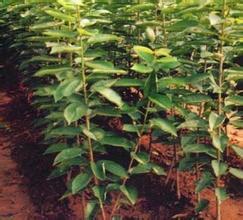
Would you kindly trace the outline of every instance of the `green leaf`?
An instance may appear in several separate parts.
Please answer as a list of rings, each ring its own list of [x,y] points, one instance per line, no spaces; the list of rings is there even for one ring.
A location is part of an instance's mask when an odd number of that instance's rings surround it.
[[[168,30],[171,31],[178,32],[178,33],[185,30],[186,29],[190,27],[193,27],[198,25],[198,22],[194,20],[184,19],[186,20],[181,20],[176,22],[168,27]]]
[[[98,205],[96,201],[88,201],[88,202],[85,209],[85,219],[88,220],[93,220],[95,217],[95,215],[98,209]]]
[[[106,61],[102,61],[98,60],[100,61],[95,61],[85,62],[85,65],[88,66],[88,67],[93,69],[92,72],[95,73],[113,74],[124,74],[128,73],[124,70],[115,68],[113,64],[113,63]]]
[[[171,109],[173,107],[173,103],[172,102],[168,97],[169,96],[157,94],[153,94],[149,96],[149,100],[160,107],[167,110]]]
[[[48,31],[44,31],[43,34],[49,36],[51,36],[57,38],[75,38],[77,34],[71,31],[63,30],[46,30]]]
[[[136,189],[137,188],[135,188],[131,186],[127,186],[124,185],[120,186],[121,193],[122,192],[127,198],[127,199],[132,203],[130,204],[135,205],[136,201],[137,201],[138,193]]]
[[[241,67],[236,67],[238,68],[226,69],[225,72],[226,76],[227,74],[226,79],[226,80],[230,81],[231,80],[237,81],[238,80],[242,80],[243,78],[243,68]]]
[[[69,170],[67,166],[59,166],[61,167],[57,167],[52,170],[50,175],[48,176],[47,180],[49,180],[65,175],[68,171]]]
[[[216,151],[212,146],[203,144],[188,144],[183,147],[183,151],[186,153],[204,153],[208,154],[208,155],[213,157],[216,158]]]
[[[115,104],[119,107],[121,108],[124,104],[124,103],[121,98],[120,95],[113,90],[109,88],[100,88],[100,89],[96,91],[99,93],[106,98],[106,99]]]
[[[184,97],[183,96],[183,101],[186,103],[194,104],[195,103],[207,102],[211,102],[212,100],[213,99],[209,96],[201,94],[191,94],[193,95],[188,95]]]
[[[49,146],[43,154],[45,155],[48,154],[56,153],[68,148],[68,145],[63,143],[56,143],[58,144],[53,144]]]
[[[59,154],[55,157],[54,164],[55,165],[62,162],[66,160],[72,159],[76,157],[81,156],[81,149],[79,148],[74,147],[76,148],[70,148],[62,150]]]
[[[178,58],[172,57],[165,57],[161,58],[156,61],[159,67],[159,69],[165,70],[166,71],[172,69],[173,69],[179,66],[180,64],[177,59]]]
[[[243,170],[235,168],[230,167],[229,170],[230,173],[236,177],[240,179],[243,179]]]
[[[71,187],[72,191],[72,194],[75,194],[87,187],[87,186],[91,180],[92,178],[93,177],[89,174],[85,173],[82,173],[78,175],[73,179]]]
[[[69,125],[73,122],[74,122],[80,119],[85,115],[87,114],[88,108],[85,103],[79,102],[74,102],[76,103],[72,103],[67,106],[64,111],[64,116],[67,121]]]
[[[237,95],[233,95],[235,96],[230,96],[225,99],[225,105],[230,105],[243,106],[243,96]]]
[[[128,175],[126,170],[119,164],[113,161],[107,160],[102,160],[103,164],[104,164],[105,170],[106,170],[113,174],[122,178],[128,178]]]
[[[153,70],[154,69],[148,66],[146,66],[142,64],[134,64],[132,68],[130,68],[136,72],[143,73],[151,73]]]
[[[151,164],[139,164],[136,166],[132,167],[129,171],[129,173],[134,174],[140,174],[149,173],[151,170]]]
[[[98,198],[99,201],[102,202],[105,200],[105,187],[103,186],[96,186],[92,187],[93,192],[95,197]]]
[[[157,93],[157,77],[155,73],[153,73],[155,72],[151,73],[148,77],[145,82],[144,89],[144,96],[147,97],[152,95],[156,93]]]
[[[45,10],[45,12],[53,17],[61,20],[70,22],[74,22],[76,21],[75,17],[68,15],[65,14],[57,10],[51,9],[47,10]]]
[[[62,22],[51,21],[51,22],[38,23],[30,26],[31,27],[29,27],[31,31],[39,31],[45,29],[56,27],[60,26],[64,23]]]
[[[142,46],[134,46],[134,50],[139,57],[144,60],[149,64],[151,64],[154,60],[155,59],[153,55],[153,51],[150,49],[146,47]]]
[[[215,188],[215,194],[218,199],[220,202],[220,203],[225,200],[229,197],[225,189],[223,188]]]
[[[127,11],[130,12],[136,12],[143,11],[147,11],[151,9],[154,9],[155,8],[155,4],[151,3],[142,3],[134,5],[130,7],[129,7]]]
[[[211,136],[212,136],[212,138],[213,146],[217,149],[218,149],[222,154],[227,146],[229,138],[224,134],[221,134],[221,136],[217,136],[219,135],[213,133]]]
[[[93,61],[85,62],[85,65],[90,68],[95,69],[113,69],[114,67],[113,63],[112,62],[97,60]]]
[[[115,136],[106,136],[100,140],[100,143],[103,145],[109,145],[117,147],[122,147],[127,150],[129,150],[134,144],[130,141],[125,138],[117,136],[113,135]]]
[[[207,127],[207,122],[204,120],[200,118],[196,119],[188,119],[184,122],[180,124],[177,128],[179,129],[184,128],[188,128],[186,129],[192,130],[196,128],[202,128],[206,129]]]
[[[137,161],[138,162],[142,164],[145,164],[149,162],[150,158],[149,159],[149,154],[145,152],[140,152],[134,153],[136,152],[131,152],[131,157]]]
[[[88,40],[89,45],[90,44],[103,43],[107,43],[116,41],[120,41],[121,39],[121,38],[115,35],[109,34],[94,34],[96,35],[92,35]]]
[[[52,66],[44,67],[37,71],[34,75],[34,76],[38,77],[51,76],[55,75],[54,76],[65,72],[69,72],[73,70],[72,69],[71,67],[64,66],[58,65],[60,66]]]
[[[138,125],[128,124],[123,124],[122,130],[128,132],[134,133],[138,133],[139,132],[139,128],[140,130],[143,126],[142,125],[136,126]]]
[[[74,79],[70,79],[64,80],[64,81],[60,83],[56,89],[53,94],[55,101],[56,102],[60,100],[64,97],[68,97],[72,95],[74,93],[78,91],[83,84],[79,78],[72,78]]]
[[[205,199],[201,199],[197,205],[195,209],[196,212],[198,213],[202,211],[206,208],[208,207],[209,203],[209,201]]]
[[[98,163],[91,162],[91,169],[94,174],[98,179],[103,180],[105,179],[105,175],[103,167],[102,168],[101,163],[97,162]]]
[[[231,146],[233,150],[234,150],[236,154],[242,158],[243,158],[243,149],[242,148],[237,146],[238,145],[233,145]]]
[[[209,19],[210,23],[212,26],[220,24],[222,20],[221,19],[219,16],[212,12],[209,14]]]
[[[214,181],[214,178],[210,172],[204,172],[202,175],[202,176],[198,182],[196,184],[195,192],[198,193],[199,193],[204,189],[212,185]]]
[[[166,173],[164,169],[165,168],[163,168],[160,166],[156,164],[152,163],[151,162],[151,167],[153,172],[157,175],[161,176],[162,175],[166,175]]]
[[[54,54],[67,53],[75,53],[79,54],[82,50],[82,47],[75,46],[73,45],[68,45],[56,44],[52,46],[51,45],[51,49],[50,54]]]
[[[55,136],[53,137],[58,136],[75,136],[80,134],[81,133],[81,129],[76,127],[60,127],[58,128],[52,129],[51,132],[49,132],[47,136],[52,136],[50,137]]]
[[[226,163],[220,162],[216,160],[212,160],[211,163],[213,169],[216,176],[217,177],[219,177],[225,174],[226,174],[227,168],[228,170],[228,165]]]
[[[212,131],[222,125],[225,119],[226,118],[222,115],[220,116],[214,112],[211,112],[209,116],[209,126],[211,131]]]
[[[177,132],[176,128],[173,124],[173,123],[168,120],[163,119],[159,118],[154,118],[150,120],[151,127],[156,127],[160,129],[173,135],[173,136],[177,136]]]
[[[97,141],[97,138],[93,132],[87,129],[87,127],[83,126],[81,126],[81,129],[83,133],[84,134],[88,137],[92,139],[93,140]]]
[[[155,56],[160,57],[160,56],[164,56],[169,57],[170,55],[171,50],[167,48],[158,48],[160,49],[156,49],[154,53],[155,53]]]
[[[103,106],[104,107],[99,107],[95,109],[94,113],[101,116],[116,117],[121,117],[121,112],[113,107]]]
[[[146,29],[146,33],[145,31],[147,38],[151,41],[149,42],[154,42],[156,38],[156,35],[154,29],[151,27],[147,27]]]

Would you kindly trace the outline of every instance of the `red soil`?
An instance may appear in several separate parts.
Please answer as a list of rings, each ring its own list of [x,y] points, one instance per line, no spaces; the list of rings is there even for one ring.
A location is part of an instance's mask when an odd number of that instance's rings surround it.
[[[28,194],[28,188],[27,190],[26,180],[23,175],[21,175],[18,171],[17,163],[11,158],[11,148],[13,143],[11,141],[11,136],[6,135],[2,130],[0,133],[0,219],[12,219],[17,220],[34,219],[36,212],[35,208]],[[6,123],[2,117],[3,113],[5,110],[4,106],[12,101],[10,97],[6,93],[0,92],[0,122],[2,127],[8,128],[9,125]]]

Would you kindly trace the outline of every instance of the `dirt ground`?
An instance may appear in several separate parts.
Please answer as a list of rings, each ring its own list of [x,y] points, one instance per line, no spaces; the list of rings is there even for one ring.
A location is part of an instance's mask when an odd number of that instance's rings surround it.
[[[12,143],[11,140],[11,136],[5,134],[1,128],[0,133],[0,219],[12,219],[19,220],[30,219],[34,219],[36,211],[34,205],[33,205],[29,196],[25,177],[18,172],[18,166],[16,162],[12,159],[11,154],[11,147]],[[8,97],[6,93],[0,91],[0,120],[1,126],[6,128],[7,130],[9,125],[3,120],[5,119],[1,117],[3,112],[5,110],[4,106],[13,100],[9,97]]]

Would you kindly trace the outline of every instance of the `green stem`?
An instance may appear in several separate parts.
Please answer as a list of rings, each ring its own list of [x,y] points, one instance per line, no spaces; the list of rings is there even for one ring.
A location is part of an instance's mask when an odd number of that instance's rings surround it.
[[[224,35],[225,21],[223,21],[221,28],[220,39],[220,43],[219,52],[220,56],[219,71],[218,85],[220,89],[218,96],[218,113],[220,116],[223,112],[222,107],[223,109],[222,101],[223,103],[222,93],[222,89],[224,77],[224,61],[225,59],[223,50],[223,46],[224,42],[223,39]],[[221,220],[221,203],[220,199],[216,196],[217,208],[217,220]],[[222,16],[224,20],[225,18],[226,4],[226,0],[223,1],[223,5]],[[217,150],[217,160],[219,164],[221,159],[221,154],[220,150]],[[220,181],[221,179],[219,175],[216,179],[216,186],[217,188],[220,187]],[[222,128],[222,124],[218,129],[218,131],[217,132],[219,137],[221,136]]]
[[[88,97],[87,84],[85,71],[84,54],[84,45],[82,37],[81,38],[81,72],[83,87],[84,100],[87,107],[89,102]],[[87,137],[88,147],[89,152],[89,156],[90,162],[94,163],[95,162],[93,148],[92,141],[90,137]],[[99,199],[99,203],[101,210],[101,212],[103,220],[106,220],[106,215],[103,203]],[[85,117],[85,122],[87,130],[90,130],[90,118],[88,114],[86,114]],[[78,5],[77,10],[78,25],[79,27],[80,17],[80,9]],[[96,186],[100,185],[99,184],[99,180],[94,175],[94,181]]]
[[[137,153],[139,149],[139,140],[142,135],[143,135],[145,128],[148,116],[149,111],[149,107],[151,103],[149,100],[148,102],[144,118],[143,125],[141,131],[139,136],[138,134],[138,139],[136,144],[134,148],[134,153]],[[122,195],[121,191],[118,195],[117,199],[116,199],[112,208],[111,214],[111,218],[114,215],[116,211]],[[134,161],[134,158],[132,158],[129,164],[128,169],[129,170],[131,169]],[[125,178],[122,183],[122,185],[123,187],[126,183],[128,179],[129,178]]]

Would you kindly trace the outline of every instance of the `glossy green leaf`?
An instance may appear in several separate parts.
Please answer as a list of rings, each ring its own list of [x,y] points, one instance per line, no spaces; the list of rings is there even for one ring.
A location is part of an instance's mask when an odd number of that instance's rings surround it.
[[[205,172],[201,175],[203,176],[198,180],[200,181],[197,181],[195,191],[197,193],[199,193],[204,189],[212,185],[214,181],[214,178],[210,172]]]
[[[117,147],[121,147],[127,150],[131,148],[133,145],[133,143],[125,138],[117,136],[106,136],[100,140],[101,144],[105,145],[109,145]]]
[[[36,72],[34,75],[34,76],[39,77],[47,76],[51,76],[55,75],[54,76],[61,73],[69,71],[73,71],[72,70],[70,67],[66,66],[51,66],[47,67],[44,67]]]
[[[104,202],[105,198],[105,187],[103,186],[95,186],[91,188],[93,189],[92,190],[93,192],[95,197],[99,199],[98,200],[101,202]]]
[[[105,169],[106,170],[113,174],[122,178],[127,178],[128,176],[127,171],[119,164],[113,161],[109,160],[105,160],[101,161],[103,162]]]
[[[63,150],[68,148],[68,145],[63,143],[56,143],[58,144],[53,144],[49,146],[43,154],[45,155],[46,154],[50,154],[60,152]]]
[[[145,164],[149,162],[150,158],[149,159],[149,154],[145,152],[141,152],[143,151],[139,152],[136,153],[132,152],[131,153],[132,158],[133,158],[138,162],[142,164]]]
[[[234,150],[236,154],[242,158],[243,158],[243,149],[240,147],[236,145],[233,145],[231,146],[233,150]]]
[[[155,127],[160,129],[164,131],[173,135],[173,136],[177,136],[177,132],[176,128],[171,121],[159,118],[155,118],[150,120],[151,127]]]
[[[216,158],[216,151],[212,146],[203,144],[189,144],[183,147],[183,151],[186,153],[204,153],[208,154],[208,155],[213,157]]]
[[[113,90],[109,88],[100,88],[97,92],[99,93],[106,98],[106,99],[115,104],[119,107],[121,108],[124,104],[124,103],[121,98],[120,95]]]
[[[136,189],[137,188],[131,187],[133,186],[128,186],[122,185],[120,188],[120,189],[122,192],[133,205],[136,203],[138,195],[138,193]]]
[[[209,116],[209,126],[212,131],[220,126],[224,122],[225,118],[225,117],[221,115],[220,117],[217,113],[216,113],[212,111]]]
[[[93,177],[89,174],[85,173],[82,173],[78,175],[73,179],[71,188],[72,190],[72,194],[75,194],[87,187],[87,186],[91,180],[92,178]]]
[[[121,39],[121,38],[115,35],[109,34],[94,34],[96,35],[92,35],[88,40],[89,45],[90,44],[103,43],[107,43],[111,42],[120,41]]]
[[[134,50],[139,57],[144,60],[149,64],[153,62],[154,61],[154,57],[153,52],[152,50],[146,47],[142,46],[134,46]]]
[[[149,100],[160,107],[167,110],[171,109],[173,107],[173,103],[172,102],[168,97],[169,96],[158,94],[153,94],[149,96]]]
[[[74,147],[76,148],[70,148],[62,150],[56,157],[54,161],[54,165],[64,161],[67,160],[80,156],[81,156],[81,149],[79,148]]]
[[[226,163],[217,161],[218,160],[212,160],[211,164],[213,169],[216,176],[217,177],[219,177],[225,174],[228,168],[228,165]]]
[[[231,166],[229,169],[229,173],[230,173],[234,176],[240,179],[243,179],[243,170],[236,168],[232,168]]]
[[[166,175],[166,173],[164,169],[165,168],[163,168],[160,166],[154,163],[151,163],[151,167],[153,172],[157,175],[161,176],[162,175]]]
[[[149,3],[139,3],[141,4],[134,5],[127,9],[129,10],[126,11],[130,12],[134,12],[145,11],[152,9],[156,8],[155,7],[155,4]]]
[[[72,103],[67,106],[64,111],[64,116],[68,123],[68,124],[72,124],[71,123],[76,121],[80,119],[85,115],[87,114],[88,108],[84,103],[80,102],[74,102],[76,103]]]
[[[98,179],[103,180],[105,179],[105,175],[104,170],[101,164],[102,163],[97,163],[91,162],[91,169],[93,173]]]
[[[57,10],[51,9],[49,9],[45,11],[46,13],[55,18],[65,21],[71,22],[75,22],[76,18],[75,20],[75,17],[65,14]]]
[[[228,199],[229,196],[228,195],[225,189],[223,188],[216,188],[215,191],[216,196],[220,202],[220,203],[225,200]]]
[[[243,96],[237,95],[233,95],[235,96],[228,96],[225,100],[225,105],[230,105],[243,106]]]
[[[95,216],[96,212],[98,208],[98,205],[96,201],[89,201],[86,206],[85,211],[85,219],[88,220],[93,220]]]
[[[129,171],[129,173],[134,174],[142,174],[151,172],[151,165],[149,164],[139,164],[136,166],[132,167]]]
[[[151,73],[153,70],[154,69],[150,67],[142,64],[134,64],[132,68],[130,68],[136,72],[141,73]]]

